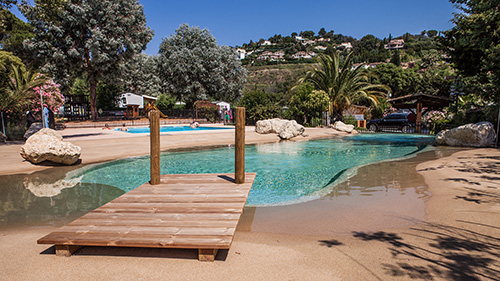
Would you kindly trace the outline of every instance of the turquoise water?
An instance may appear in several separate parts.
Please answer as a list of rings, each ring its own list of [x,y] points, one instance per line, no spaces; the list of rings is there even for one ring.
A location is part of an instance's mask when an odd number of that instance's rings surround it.
[[[286,142],[258,145],[246,146],[246,172],[256,172],[257,176],[246,204],[261,206],[290,204],[312,200],[323,196],[332,191],[335,185],[354,175],[357,167],[376,162],[411,157],[418,152],[428,149],[433,140],[433,136],[394,134],[366,134],[347,137],[297,142]],[[85,167],[71,172],[67,177],[76,178],[82,183],[99,184],[116,187],[127,192],[149,180],[150,157],[134,157]],[[222,173],[234,173],[234,148],[228,147],[224,148],[183,152],[169,152],[161,154],[161,174]]]
[[[169,132],[189,131],[193,131],[214,130],[227,129],[231,129],[233,128],[217,127],[204,127],[192,128],[189,126],[161,126],[160,129],[160,133]],[[149,127],[131,127],[133,128],[128,128],[128,133],[148,133],[150,132]],[[114,130],[120,131],[120,129],[116,129]]]

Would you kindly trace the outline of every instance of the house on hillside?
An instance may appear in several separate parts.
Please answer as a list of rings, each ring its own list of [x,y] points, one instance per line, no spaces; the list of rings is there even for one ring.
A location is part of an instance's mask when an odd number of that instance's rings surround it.
[[[344,42],[340,44],[339,43],[338,47],[347,49],[351,49],[352,47],[352,46],[351,42]]]
[[[397,49],[401,49],[403,48],[405,43],[403,39],[392,39],[388,44],[384,45],[385,49],[390,49],[388,50]]]
[[[315,49],[323,51],[327,49],[327,47],[323,46],[316,46]]]
[[[361,67],[365,69],[374,68],[380,64],[382,64],[385,62],[376,62],[372,63],[356,63],[351,66],[351,70],[353,70],[359,67]]]
[[[316,56],[316,53],[312,52],[307,52],[309,53],[302,51],[298,52],[293,55],[292,54],[292,58],[297,59],[310,59],[315,56]]]
[[[242,60],[245,59],[245,58],[247,54],[246,50],[244,49],[239,48],[236,50],[238,57],[238,59]]]
[[[258,58],[258,60],[266,60],[275,61],[284,60],[285,53],[283,52],[285,51],[277,51],[273,53],[274,52],[265,51],[267,52],[263,52]]]

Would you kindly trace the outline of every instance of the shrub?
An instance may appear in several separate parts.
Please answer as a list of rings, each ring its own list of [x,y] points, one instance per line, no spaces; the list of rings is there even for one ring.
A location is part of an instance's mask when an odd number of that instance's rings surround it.
[[[347,124],[355,126],[357,125],[357,120],[351,115],[346,115],[348,116],[344,116],[344,123]]]

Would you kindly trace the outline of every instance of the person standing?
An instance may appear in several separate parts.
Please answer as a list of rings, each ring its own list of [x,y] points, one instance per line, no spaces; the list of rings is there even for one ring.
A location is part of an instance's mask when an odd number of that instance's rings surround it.
[[[44,104],[43,111],[43,127],[45,128],[49,128],[49,110],[46,104]]]
[[[28,111],[26,112],[27,120],[27,128],[28,130],[35,121],[35,119],[32,113],[30,112],[32,111]]]

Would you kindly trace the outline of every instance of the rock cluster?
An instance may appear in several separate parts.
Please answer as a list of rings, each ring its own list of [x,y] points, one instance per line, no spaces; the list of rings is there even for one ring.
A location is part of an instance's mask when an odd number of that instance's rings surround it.
[[[439,132],[436,136],[436,143],[439,145],[443,145],[463,147],[488,147],[494,144],[496,135],[493,124],[489,122],[481,122],[474,124],[467,124],[450,130],[446,130]]]
[[[257,121],[255,129],[257,133],[262,134],[277,133],[280,138],[284,140],[288,140],[299,135],[306,137],[305,128],[294,120],[288,120],[275,118],[273,119],[263,120]]]
[[[47,160],[52,162],[65,164],[67,165],[71,165],[77,162],[81,154],[81,148],[68,142],[64,142],[62,136],[54,130],[46,128],[43,128],[28,138],[25,144],[21,148],[20,153],[23,158],[34,164],[40,163]]]
[[[332,128],[338,131],[350,133],[353,132],[354,128],[354,125],[346,124],[340,121],[336,121],[333,125]]]
[[[0,142],[6,142],[7,138],[7,136],[1,132],[0,133]]]

